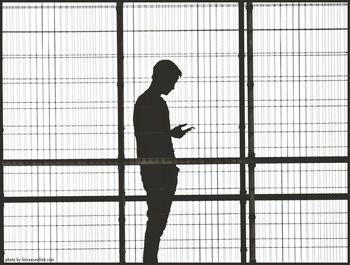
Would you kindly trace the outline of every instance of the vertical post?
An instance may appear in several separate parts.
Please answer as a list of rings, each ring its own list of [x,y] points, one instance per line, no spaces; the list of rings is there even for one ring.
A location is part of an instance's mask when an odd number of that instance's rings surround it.
[[[239,5],[238,13],[239,21],[239,112],[240,114],[239,119],[240,141],[240,158],[245,158],[245,89],[244,56],[244,2],[240,0]],[[241,163],[240,166],[240,212],[241,234],[241,263],[246,265],[246,254],[247,250],[246,245],[246,193],[245,170],[245,163]]]
[[[247,1],[247,54],[248,88],[248,147],[249,169],[249,224],[250,236],[249,240],[250,252],[250,263],[256,263],[255,246],[255,195],[254,172],[255,164],[254,141],[254,124],[253,89],[254,85],[253,80],[253,40],[252,17],[252,11],[253,7],[251,1]]]
[[[348,174],[348,182],[347,180],[348,186],[348,257],[347,259],[349,264],[350,262],[350,192],[349,188],[350,178],[350,138],[350,108],[349,99],[350,95],[349,82],[349,65],[348,68],[348,110],[348,152],[348,164],[347,168]],[[349,54],[348,56],[348,65],[349,63]],[[348,28],[349,30],[349,26],[348,24]]]
[[[4,263],[5,250],[4,252],[4,200],[3,179],[3,89],[2,68],[2,62],[1,63],[1,70],[0,74],[1,78],[0,101],[1,106],[0,107],[0,158],[1,162],[0,169],[0,253],[0,264]],[[3,29],[2,17],[3,7],[3,2],[1,2],[1,9],[0,13],[1,25],[1,33]],[[2,40],[0,44],[1,55],[1,59],[3,60]],[[2,36],[3,38],[3,33]]]
[[[119,177],[119,237],[119,245],[120,263],[123,264],[125,263],[125,191],[124,187],[125,169],[125,165],[124,161],[125,157],[124,152],[124,74],[123,61],[124,57],[123,46],[123,3],[118,1],[117,4],[117,53],[118,75],[118,141],[118,157],[119,163],[118,167]]]

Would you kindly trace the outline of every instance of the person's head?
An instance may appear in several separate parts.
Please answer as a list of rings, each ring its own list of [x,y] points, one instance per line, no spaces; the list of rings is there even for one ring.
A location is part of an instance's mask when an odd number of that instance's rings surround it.
[[[154,65],[153,70],[153,76],[152,74],[153,83],[157,85],[159,87],[161,94],[169,95],[170,91],[174,89],[175,84],[180,76],[183,75],[181,71],[175,63],[169,60],[161,60]]]

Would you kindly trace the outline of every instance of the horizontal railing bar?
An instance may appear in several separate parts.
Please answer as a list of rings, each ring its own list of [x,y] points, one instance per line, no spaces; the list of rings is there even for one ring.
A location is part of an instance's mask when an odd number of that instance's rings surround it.
[[[326,194],[328,193],[322,193],[308,194],[302,193],[304,194],[255,194],[255,200],[267,201],[276,200],[347,200],[349,196],[345,193],[332,193]]]
[[[283,263],[274,262],[272,263],[263,263],[259,262],[258,264],[265,265],[266,264],[272,265],[270,264],[277,265],[293,265],[297,264],[316,265],[321,265],[319,264],[326,265],[343,264],[347,264],[349,263],[343,262],[336,262],[332,263],[326,262],[318,263],[312,262],[308,262],[288,263],[289,262]],[[115,263],[93,262],[88,262],[89,265],[90,264],[109,265],[116,264],[121,264],[120,262]],[[191,263],[181,262],[182,265],[197,265],[210,264],[214,264],[212,263],[205,263],[207,262],[199,263]],[[52,262],[56,265],[63,265],[72,264],[69,262],[65,263],[59,262]],[[86,265],[88,263],[81,262],[74,262],[74,265]],[[133,263],[125,262],[127,263],[123,263],[123,264],[134,265],[141,265],[144,263]],[[177,265],[180,263],[162,263],[160,264],[167,265]],[[20,262],[21,265],[33,265],[33,263],[30,263]],[[18,262],[6,262],[6,264],[9,264],[18,265]],[[228,264],[243,264],[241,263],[235,262],[231,262]],[[215,264],[223,264],[227,265],[228,263],[216,263],[215,261]]]
[[[254,3],[260,3],[262,4],[267,3],[292,3],[296,1],[294,0],[282,0],[278,1],[274,0],[266,0],[262,3],[258,0],[255,0],[251,2]],[[329,0],[300,0],[297,2],[308,4],[313,3],[317,3],[330,2]],[[136,1],[132,0],[127,0],[123,1],[119,0],[104,0],[98,2],[99,4],[108,3],[125,2],[123,3],[134,2]],[[78,2],[89,3],[96,3],[96,0],[75,0],[74,3],[80,3]],[[234,3],[238,4],[239,0],[231,1],[233,0],[225,0],[217,2],[220,3]],[[55,3],[71,3],[71,1],[69,0],[56,0]],[[15,2],[17,3],[26,2],[34,2],[36,3],[38,1],[18,0]],[[155,1],[152,3],[158,3],[160,4],[168,2],[174,2],[172,1]],[[149,1],[143,0],[141,0],[136,2],[140,3],[149,3]],[[52,0],[43,0],[39,2],[48,3],[52,2]],[[197,3],[197,1],[186,1],[186,4],[195,3]],[[347,2],[347,0],[338,0],[337,3],[339,2],[340,3]],[[8,1],[3,1],[3,3],[10,3],[13,1],[6,0]],[[244,1],[242,2],[246,2],[248,1]],[[181,3],[179,4],[183,4],[185,3]]]
[[[207,158],[178,158],[174,159],[170,158],[151,158],[135,159],[131,158],[122,160],[118,159],[33,159],[3,160],[3,166],[75,166],[79,165],[84,166],[101,165],[137,165],[172,164],[249,164],[254,163],[258,164],[279,163],[346,163],[349,161],[349,157],[345,156],[325,156],[319,157],[313,156],[315,157],[266,157],[244,158],[237,157]]]
[[[24,197],[4,197],[4,203],[24,203],[47,202],[114,202],[118,202],[120,198],[117,196],[39,196],[31,197],[28,196]],[[331,194],[324,193],[310,194],[256,194],[255,197],[256,200],[266,201],[277,200],[347,200],[349,196],[345,193]],[[237,194],[232,194],[230,195],[175,195],[174,201],[240,201],[242,197],[246,200],[250,199],[248,194],[241,197],[241,195]],[[142,201],[146,201],[146,196],[142,195],[137,195],[133,196],[125,196],[125,200],[131,202]]]

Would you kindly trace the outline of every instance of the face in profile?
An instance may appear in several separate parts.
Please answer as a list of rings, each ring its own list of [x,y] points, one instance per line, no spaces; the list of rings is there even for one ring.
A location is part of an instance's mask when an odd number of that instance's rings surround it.
[[[175,87],[175,83],[177,82],[179,77],[177,76],[169,76],[162,79],[160,81],[161,90],[162,94],[168,95]]]

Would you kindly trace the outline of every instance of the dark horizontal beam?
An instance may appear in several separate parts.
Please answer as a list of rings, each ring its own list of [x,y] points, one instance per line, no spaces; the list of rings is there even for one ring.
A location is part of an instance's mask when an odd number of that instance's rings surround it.
[[[26,203],[49,202],[117,202],[120,200],[119,196],[53,196],[33,197],[4,197],[4,203]],[[256,194],[255,197],[256,200],[266,201],[277,200],[347,200],[349,196],[345,193],[333,194],[327,194],[321,193],[323,194]],[[241,196],[238,194],[231,195],[175,195],[174,201],[241,201]],[[146,196],[140,195],[138,196],[125,196],[125,200],[130,202],[141,201],[146,201]],[[245,200],[249,200],[248,194],[244,196]]]
[[[347,193],[340,193],[336,194],[255,194],[255,199],[263,201],[280,200],[347,200],[348,198]],[[232,195],[175,195],[175,201],[240,201],[242,196],[238,194],[234,194]],[[128,196],[126,201],[146,201],[146,196]],[[243,197],[243,200],[245,196],[245,200],[249,200],[249,193]]]
[[[22,203],[29,202],[27,203],[44,202],[108,202],[119,201],[119,196],[34,196],[32,197],[26,196],[24,197],[4,197],[4,202],[7,203]]]
[[[308,194],[302,193],[304,194],[255,194],[255,200],[267,201],[276,200],[348,200],[348,194],[344,193],[336,193],[330,194],[322,193]]]
[[[267,265],[272,265],[270,264],[277,265],[294,265],[298,264],[313,265],[326,265],[345,264],[349,264],[345,262],[338,262],[334,263],[324,262],[318,263],[308,262],[302,263],[304,262],[292,263],[287,263],[289,262],[283,263],[279,263],[275,262],[271,263],[263,263],[259,262],[256,264]],[[74,265],[78,265],[95,264],[104,265],[119,264],[121,263],[114,263],[92,262],[84,263],[74,262]],[[181,263],[183,265],[197,265],[210,264],[214,264],[212,263],[208,263],[202,262],[204,263]],[[52,264],[59,265],[63,265],[72,264],[69,262],[65,263],[59,262],[55,262]],[[131,263],[127,262],[124,264],[133,265],[139,265],[144,263]],[[169,265],[178,265],[179,263],[162,263],[160,264]],[[20,262],[21,265],[33,265],[33,263],[28,263]],[[18,265],[18,263],[14,263],[6,262],[6,264],[9,264]],[[234,262],[230,262],[229,264],[240,264],[242,263]],[[229,263],[214,263],[220,265],[220,264],[224,265],[225,264],[226,265]]]
[[[350,159],[346,156],[326,156],[324,157],[256,157],[252,159],[250,158],[231,157],[215,158],[178,158],[174,159],[168,158],[128,159],[121,160],[119,159],[38,159],[34,160],[30,159],[17,160],[3,160],[3,166],[85,166],[119,165],[138,165],[161,164],[249,164],[254,163],[258,164],[279,163],[347,163]]]
[[[255,159],[255,163],[261,164],[272,163],[346,163],[350,160],[348,156],[325,156],[323,157],[256,157]]]
[[[328,0],[300,0],[297,2],[304,3],[314,3],[331,2]],[[295,3],[295,0],[281,0],[279,1],[265,0],[264,3]],[[128,0],[124,1],[116,0],[104,0],[98,2],[99,4],[103,3],[130,2],[135,2],[135,0]],[[56,1],[48,0],[44,0],[39,2],[48,3],[54,3],[52,2],[61,3],[72,3],[72,1],[68,0],[60,0]],[[223,0],[225,1],[220,1],[217,3],[227,3],[225,2],[231,3],[246,2],[248,1],[242,1],[238,0],[234,1],[230,0]],[[95,3],[98,1],[90,0],[75,0],[74,3],[80,2],[85,3]],[[17,0],[16,3],[24,2],[27,3],[33,2],[34,3],[38,3],[38,1]],[[167,0],[163,1],[153,1],[153,3],[155,3],[174,2],[174,0],[170,0],[166,1]],[[136,2],[139,3],[148,3],[151,1],[141,0],[140,0]],[[197,1],[187,1],[184,3],[197,3]],[[251,2],[255,3],[259,3],[262,1],[256,0],[255,1],[251,1]],[[13,3],[13,1],[3,1],[3,3]],[[338,2],[347,2],[347,0],[338,0],[340,1],[335,1]],[[184,2],[179,2],[182,3]]]
[[[298,264],[313,265],[326,265],[345,264],[349,264],[345,262],[338,262],[334,263],[324,262],[318,263],[308,262],[302,263],[304,262],[292,263],[287,263],[289,262],[283,263],[279,263],[275,262],[271,263],[263,263],[259,262],[256,264],[267,265],[272,265],[270,264],[277,265],[294,265]],[[92,262],[84,263],[74,262],[74,265],[78,265],[95,264],[104,265],[121,264],[119,263],[114,263]],[[197,265],[210,264],[214,264],[212,263],[208,263],[202,262],[204,263],[181,263],[183,265]],[[65,263],[59,262],[53,262],[53,264],[58,265],[63,265],[72,264],[69,262]],[[219,265],[221,264],[223,265],[232,264],[240,264],[242,263],[235,262],[232,262],[228,263],[214,263]],[[124,264],[133,265],[141,265],[144,263],[131,263],[127,262]],[[162,263],[160,264],[167,265],[178,265],[179,263]],[[33,265],[33,263],[28,263],[20,262],[21,265]],[[18,265],[18,263],[6,262],[6,264]]]

